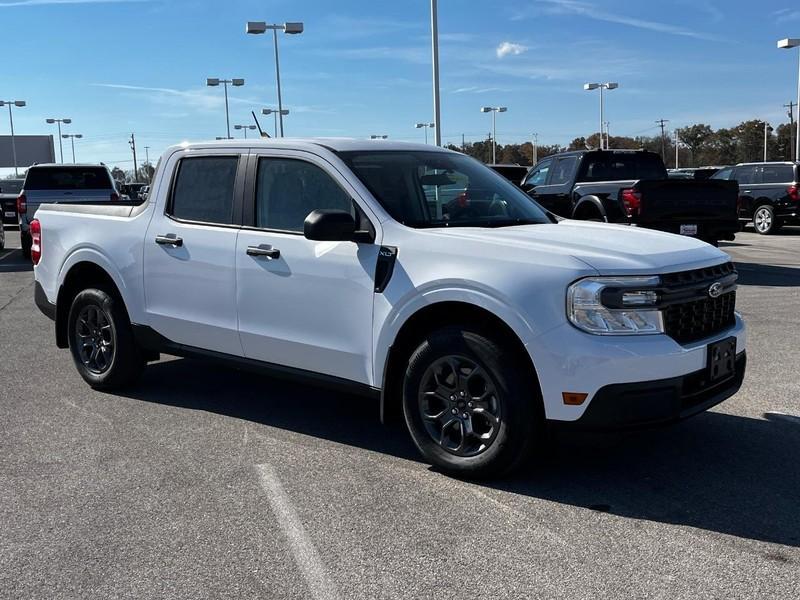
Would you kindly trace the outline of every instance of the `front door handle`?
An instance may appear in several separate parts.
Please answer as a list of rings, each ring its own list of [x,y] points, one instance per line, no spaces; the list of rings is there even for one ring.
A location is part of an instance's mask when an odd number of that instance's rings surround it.
[[[168,234],[164,235],[156,235],[155,242],[160,245],[171,245],[176,247],[180,247],[184,244],[182,238],[178,237],[174,234]]]
[[[250,256],[261,257],[266,257],[270,259],[278,259],[280,256],[280,250],[269,245],[263,244],[258,246],[248,246],[245,253]]]

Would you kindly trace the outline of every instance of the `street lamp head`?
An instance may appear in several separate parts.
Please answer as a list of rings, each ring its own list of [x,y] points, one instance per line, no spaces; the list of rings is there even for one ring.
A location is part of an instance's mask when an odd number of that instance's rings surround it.
[[[435,128],[435,123],[429,123],[428,126],[430,128]]]
[[[498,107],[496,110],[499,112],[507,112],[507,107]]]
[[[19,101],[14,101],[14,105],[18,107],[22,107],[26,106],[26,102],[25,101],[21,101],[17,100]]]
[[[304,27],[303,22],[288,22],[284,24],[284,32],[287,34],[299,34],[303,33]]]
[[[219,86],[220,82],[220,78],[207,78],[207,86]]]
[[[426,127],[426,124],[424,123],[416,123],[415,126],[415,128],[421,128]]]
[[[246,25],[246,34],[262,34],[266,32],[267,28],[265,22],[261,21],[248,21]]]
[[[269,115],[277,111],[273,111],[272,109],[265,108],[261,111],[263,115]]]
[[[800,38],[788,38],[777,41],[777,47],[783,49],[789,49],[800,46]]]
[[[583,87],[586,91],[594,90],[600,87],[600,83],[585,83]]]
[[[243,129],[244,126],[237,124],[233,126],[235,130],[239,130]]]
[[[231,81],[232,85],[236,87],[242,86],[245,84],[245,80],[242,78],[233,78]]]
[[[54,124],[55,123],[55,119],[51,118],[47,118],[46,121],[46,123],[50,124]]]
[[[481,107],[480,110],[480,112],[484,113],[491,112],[493,108],[489,107]]]
[[[619,87],[619,84],[616,82],[609,82],[605,84],[604,84],[606,88],[610,90],[615,89]]]
[[[65,124],[70,124],[72,122],[71,118],[65,118],[61,121]]]
[[[84,136],[81,134],[75,134],[75,138],[81,139]]]
[[[69,134],[62,134],[61,138],[68,139],[70,137]]]

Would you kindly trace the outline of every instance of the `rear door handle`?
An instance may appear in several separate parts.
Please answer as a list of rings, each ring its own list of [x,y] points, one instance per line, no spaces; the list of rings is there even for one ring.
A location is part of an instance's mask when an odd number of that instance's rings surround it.
[[[184,244],[182,238],[178,237],[174,234],[168,234],[164,235],[156,235],[155,242],[160,245],[171,245],[176,247],[180,247]]]
[[[280,250],[266,244],[264,244],[257,246],[248,246],[245,253],[250,256],[261,257],[266,257],[270,259],[278,259],[280,256]]]

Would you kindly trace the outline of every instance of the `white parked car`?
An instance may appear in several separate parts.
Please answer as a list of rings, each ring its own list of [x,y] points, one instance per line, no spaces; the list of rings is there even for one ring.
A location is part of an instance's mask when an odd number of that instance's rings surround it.
[[[264,139],[182,145],[169,148],[159,163],[147,201],[139,206],[41,206],[32,225],[36,304],[56,322],[56,345],[70,349],[78,371],[91,386],[107,389],[133,384],[147,362],[163,353],[211,358],[377,397],[384,417],[402,413],[415,444],[427,460],[448,471],[474,476],[496,474],[518,466],[536,447],[549,420],[608,428],[667,422],[703,411],[737,392],[745,372],[745,326],[735,309],[736,271],[726,254],[701,241],[645,229],[556,219],[501,176],[467,156],[439,148],[382,141]]]

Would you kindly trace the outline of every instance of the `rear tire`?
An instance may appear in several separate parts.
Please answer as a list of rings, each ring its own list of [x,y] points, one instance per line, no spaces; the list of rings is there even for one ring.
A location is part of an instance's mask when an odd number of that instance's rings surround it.
[[[70,352],[79,374],[92,388],[106,390],[118,389],[130,385],[138,379],[146,363],[135,341],[130,323],[122,302],[107,290],[99,287],[83,290],[74,297],[69,313],[67,327]]]
[[[771,206],[767,205],[760,205],[755,211],[753,217],[753,224],[756,232],[762,235],[770,235],[778,232],[782,225],[781,221],[777,219]]]
[[[525,364],[514,352],[484,334],[459,327],[449,327],[431,332],[412,354],[405,374],[403,388],[403,409],[406,423],[413,441],[426,460],[452,475],[473,478],[496,476],[511,472],[523,464],[536,446],[544,440],[544,413],[539,389],[529,375]]]

